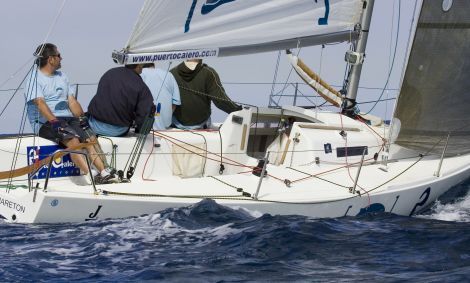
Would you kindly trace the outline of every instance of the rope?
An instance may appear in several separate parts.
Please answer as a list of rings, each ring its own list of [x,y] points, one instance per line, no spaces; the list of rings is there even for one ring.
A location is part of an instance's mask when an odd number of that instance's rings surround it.
[[[34,68],[35,64],[33,64],[28,72],[24,77],[17,88],[14,91],[14,92],[5,105],[0,113],[0,117],[2,116],[9,105],[19,90],[21,85],[22,85],[28,76],[29,75],[31,74],[31,77],[33,73],[32,71]]]
[[[167,77],[170,72],[169,73],[170,66],[171,68],[172,61],[170,61],[168,65],[167,70],[166,70],[164,78],[161,84],[160,88],[156,97],[155,100],[157,102],[159,97],[161,93],[161,91],[164,85],[165,81]]]
[[[297,182],[304,181],[313,177],[317,177],[317,176],[332,172],[345,168],[349,166],[356,165],[354,164],[358,164],[361,162],[357,162],[355,163],[351,163],[347,165],[346,165],[331,169],[321,172],[317,173],[313,175],[310,175],[306,177],[300,178],[296,180],[291,181],[291,183],[295,183]]]
[[[13,185],[9,183],[6,185],[0,185],[0,188],[4,188],[8,190],[6,191],[13,190],[14,190],[18,188],[27,189],[28,189],[28,186],[26,185]]]
[[[204,176],[205,170],[207,160],[207,151],[208,153],[207,146],[207,141],[205,136],[201,134],[196,132],[192,132],[190,131],[192,134],[197,135],[202,137],[204,141],[204,151],[206,154],[206,155],[203,159],[204,161],[204,165],[203,163],[202,169],[201,176]]]
[[[291,167],[287,167],[285,168],[290,169],[294,171],[308,175],[310,177],[316,178],[323,181],[333,184],[337,186],[345,188],[349,188],[349,186],[342,185],[338,183],[333,182],[317,176],[318,175],[312,175],[308,173],[302,171]],[[295,181],[290,181],[293,182]]]
[[[181,145],[177,143],[178,142],[184,144],[199,150],[203,151],[203,149],[193,145],[180,140],[172,137],[168,136],[162,134],[154,133],[154,135],[158,136],[177,146],[182,148],[192,153],[212,161],[219,162],[219,160],[208,157],[184,147]],[[249,166],[247,166],[237,162],[238,164],[226,162],[225,163],[229,165],[236,166],[246,167],[252,169],[255,167]],[[219,158],[218,154],[207,151],[208,154],[214,155]],[[229,159],[225,157],[223,157],[226,159],[231,161],[233,161]],[[177,142],[171,140],[172,139],[176,140]]]
[[[194,199],[192,198],[203,199],[207,198],[214,199],[222,199],[243,200],[252,200],[251,198],[243,196],[244,195],[175,195],[153,194],[131,193],[116,192],[104,190],[101,192],[105,195],[117,195],[124,196],[145,197],[156,197],[177,198],[189,198]]]
[[[196,146],[175,138],[161,134],[154,133],[155,135],[160,136],[160,137],[165,139],[171,143],[184,149],[192,153],[212,161],[219,162],[219,160],[211,158],[208,157],[196,152],[182,146],[175,142],[169,139],[173,139],[179,142],[184,144],[202,151],[204,151],[209,154],[214,155],[217,157],[221,157],[217,154],[203,149]],[[253,170],[257,168],[256,166],[249,166],[228,158],[227,157],[223,157],[225,159],[229,161],[230,162],[224,162],[229,165],[241,167],[249,168]],[[279,181],[284,183],[284,179],[279,178],[270,174],[266,175],[269,176]]]
[[[277,77],[279,66],[280,59],[281,53],[281,51],[278,51],[278,55],[275,69],[274,73],[272,86],[271,90],[270,97],[269,105],[271,105],[271,99],[273,95],[275,86],[275,83],[277,79]],[[277,102],[276,105],[277,106],[278,106]]]
[[[369,202],[370,198],[369,193],[376,190],[381,187],[392,181],[402,175],[413,167],[417,164],[435,148],[444,138],[445,137],[441,137],[441,139],[436,142],[433,146],[433,147],[423,154],[418,155],[418,160],[417,160],[401,172],[391,178],[383,183],[369,190],[362,189],[366,192],[365,193],[369,196]],[[332,169],[312,175],[293,168],[288,167],[286,167],[294,170],[309,175],[306,177],[304,177],[290,182],[293,183],[306,180],[313,177],[318,178],[319,175],[331,172],[356,164],[360,163],[361,162],[357,162],[351,164]],[[347,198],[339,200],[325,202],[321,202],[324,203],[334,202],[338,201],[345,200],[353,198],[358,196],[354,196],[354,197]],[[365,162],[371,160],[372,158],[365,160]],[[408,158],[404,158],[400,160],[410,159]],[[329,182],[330,181],[324,180],[325,181]],[[409,157],[412,158],[416,158],[414,157]],[[396,159],[399,160],[401,159]]]
[[[288,84],[288,82],[292,73],[295,67],[291,66],[289,73],[284,83],[283,83],[284,85],[282,89],[278,92],[274,94],[272,93],[271,92],[271,97],[280,95],[279,96],[277,103],[276,101],[276,106],[279,106],[280,100],[282,97],[284,92],[287,88],[289,85],[293,85],[292,84]],[[298,49],[296,56],[299,56],[301,49]],[[315,104],[306,96],[305,96],[307,100],[309,100],[314,106]],[[273,90],[275,85],[276,84],[274,80],[273,82]],[[304,96],[303,94],[302,96]]]
[[[397,29],[396,33],[395,44],[391,66],[389,70],[385,84],[378,99],[376,100],[374,104],[371,108],[366,114],[369,114],[376,106],[381,99],[387,86],[389,82],[394,65],[396,54],[397,47],[398,43],[398,37],[400,28],[401,8],[401,0],[398,0],[398,14]]]
[[[243,201],[249,201],[269,203],[290,204],[312,204],[329,203],[341,201],[354,198],[359,197],[358,195],[342,199],[335,200],[331,201],[319,202],[297,202],[279,201],[258,199],[256,200],[250,197],[245,197],[237,195],[230,196],[230,195],[223,196],[215,195],[174,195],[152,194],[125,193],[104,190],[101,192],[105,195],[118,195],[122,196],[145,197],[154,197],[177,198],[202,199],[206,198],[215,199],[238,200]]]
[[[4,87],[6,84],[7,83],[12,79],[25,67],[36,57],[31,57],[17,70],[6,80],[0,85],[0,88]],[[22,83],[22,81],[19,86],[15,89],[11,89],[1,90],[0,91],[10,91],[14,90],[15,92],[19,90]]]
[[[223,141],[221,133],[221,131],[220,131],[223,125],[223,123],[218,129],[219,138],[220,144],[220,165],[219,174],[222,175],[225,169],[223,162]],[[207,149],[207,146],[206,147]]]
[[[129,179],[133,176],[142,152],[147,136],[151,130],[152,126],[154,120],[153,117],[146,117],[140,129],[140,132],[132,149],[128,159],[124,168],[122,171],[120,169],[118,172],[119,177],[122,178],[125,171],[128,169],[126,173],[126,178]]]
[[[152,154],[156,144],[155,141],[155,135],[152,135],[152,141],[153,143],[152,148],[144,164],[144,168],[143,168],[141,176],[142,180],[147,181],[155,181],[157,180],[145,178],[144,175],[147,166],[148,160],[149,162],[150,157]],[[153,130],[152,130],[153,132],[155,131]]]
[[[16,166],[18,160],[20,148],[21,148],[21,144],[22,138],[20,137],[16,139],[16,140],[14,152],[11,163],[10,170],[11,173],[8,179],[8,185],[11,185],[13,177],[13,170]],[[21,136],[24,132],[24,130],[26,122],[26,115],[27,103],[24,103],[23,108],[23,110],[21,116],[20,126],[18,131]],[[34,78],[36,81],[38,69],[36,69],[36,72],[33,71],[34,65],[33,65],[30,70],[31,76],[31,80],[34,72],[35,77]],[[36,139],[34,136],[33,146],[35,146],[35,143]],[[4,109],[6,109],[6,108],[11,101],[12,100],[10,100]],[[25,79],[28,75],[27,74],[23,80],[24,81]],[[36,86],[37,88],[37,84],[35,84]],[[0,116],[4,113],[0,114],[0,115]],[[14,94],[12,97],[13,98]]]
[[[208,177],[216,180],[223,184],[224,184],[230,187],[236,189],[240,189],[238,188],[242,189],[243,188],[237,187],[228,183],[217,178],[213,176],[208,176]]]
[[[48,32],[47,33],[43,41],[41,50],[40,51],[38,54],[41,54],[43,50],[44,46],[44,45],[48,40],[48,39],[58,20],[61,14],[66,2],[66,0],[63,0],[58,12],[55,17],[54,20],[51,25]]]

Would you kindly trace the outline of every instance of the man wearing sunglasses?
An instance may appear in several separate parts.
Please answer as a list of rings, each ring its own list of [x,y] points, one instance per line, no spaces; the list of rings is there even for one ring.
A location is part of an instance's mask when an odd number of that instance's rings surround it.
[[[37,57],[36,64],[28,76],[29,80],[26,85],[25,91],[27,99],[28,117],[34,132],[43,138],[53,141],[63,147],[75,147],[82,143],[96,141],[95,134],[90,132],[88,123],[81,106],[73,94],[73,90],[65,73],[60,71],[62,58],[56,46],[50,43],[46,43],[38,46],[34,55]],[[94,165],[98,171],[92,169],[94,180],[97,184],[104,184],[116,182],[117,179],[109,168],[105,168],[103,160],[99,158],[93,144],[85,147],[91,156]],[[90,173],[85,159],[82,155],[71,154],[72,161],[80,168],[83,175]]]

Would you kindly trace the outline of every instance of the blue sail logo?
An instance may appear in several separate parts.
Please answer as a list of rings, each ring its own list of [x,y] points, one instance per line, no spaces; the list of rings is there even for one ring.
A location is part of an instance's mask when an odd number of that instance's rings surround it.
[[[210,13],[212,11],[216,8],[224,4],[235,1],[237,0],[206,0],[206,3],[204,3],[201,9],[201,14],[205,15],[206,14]]]
[[[202,5],[201,10],[201,14],[204,15],[208,14],[218,7],[225,4],[236,1],[238,0],[205,0],[205,3]],[[190,28],[190,24],[197,4],[197,0],[193,0],[186,20],[184,28],[184,33],[185,33],[189,32]],[[319,18],[318,21],[318,25],[327,25],[328,23],[329,10],[330,10],[329,0],[324,0],[325,6],[325,13],[324,17]],[[317,2],[318,4],[318,0],[314,0],[316,4]]]
[[[318,19],[318,25],[328,25],[328,20],[330,8],[329,0],[324,0],[325,6],[325,13],[324,17]],[[318,3],[318,0],[315,0],[315,3]]]
[[[204,4],[202,5],[201,10],[201,15],[205,15],[211,12],[218,7],[224,4],[235,1],[237,0],[206,0]],[[185,31],[183,32],[187,33],[188,32],[190,28],[190,24],[197,2],[197,0],[193,0],[185,25]]]

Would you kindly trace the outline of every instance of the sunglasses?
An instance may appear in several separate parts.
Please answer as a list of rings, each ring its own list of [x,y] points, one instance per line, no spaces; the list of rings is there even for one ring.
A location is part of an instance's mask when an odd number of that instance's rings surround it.
[[[60,58],[62,58],[60,53],[53,55],[49,55],[52,56],[56,56]]]

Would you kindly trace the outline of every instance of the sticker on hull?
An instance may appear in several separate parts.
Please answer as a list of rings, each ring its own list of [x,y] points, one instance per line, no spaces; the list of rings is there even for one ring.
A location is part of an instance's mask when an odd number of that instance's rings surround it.
[[[383,204],[379,203],[374,203],[364,208],[361,208],[359,213],[355,216],[359,216],[372,213],[381,213],[385,212],[385,208]]]
[[[69,154],[63,156],[52,161],[52,165],[51,170],[50,177],[53,178],[68,176],[76,176],[80,175],[80,169],[73,163]],[[45,146],[27,146],[27,157],[28,165],[31,165],[40,161],[61,148],[56,145],[49,145]],[[35,179],[42,179],[46,178],[48,167],[48,165],[44,165],[34,176],[29,176]]]

